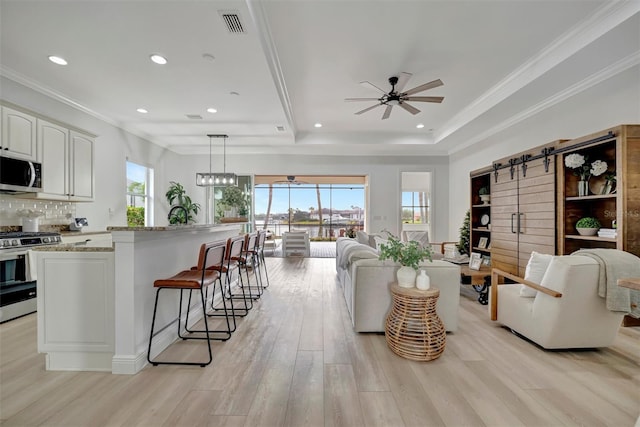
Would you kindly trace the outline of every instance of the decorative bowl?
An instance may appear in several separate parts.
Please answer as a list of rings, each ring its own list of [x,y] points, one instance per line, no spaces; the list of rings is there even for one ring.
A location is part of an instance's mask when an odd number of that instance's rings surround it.
[[[599,229],[597,228],[576,228],[576,229],[580,235],[587,236],[592,236],[596,235]]]

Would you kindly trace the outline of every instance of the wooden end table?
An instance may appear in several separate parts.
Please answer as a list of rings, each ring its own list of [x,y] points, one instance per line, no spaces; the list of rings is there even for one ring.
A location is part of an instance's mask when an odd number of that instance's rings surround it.
[[[491,267],[483,265],[481,266],[480,270],[471,270],[468,265],[460,265],[461,271],[461,279],[468,277],[470,278],[470,283],[473,288],[478,294],[478,302],[483,305],[488,305],[488,292],[491,282]],[[460,281],[464,283],[464,280]]]
[[[438,358],[444,350],[445,346],[446,336],[444,325],[436,312],[436,305],[439,294],[439,289],[420,290],[416,288],[404,288],[393,283],[391,290],[393,301],[393,306],[387,317],[385,325],[385,338],[390,349],[399,356],[416,361],[428,361]]]

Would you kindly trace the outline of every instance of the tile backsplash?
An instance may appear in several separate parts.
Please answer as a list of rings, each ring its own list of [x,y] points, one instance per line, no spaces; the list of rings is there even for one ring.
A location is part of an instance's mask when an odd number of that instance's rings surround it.
[[[0,194],[0,226],[20,226],[22,223],[17,211],[24,210],[41,211],[45,214],[39,218],[40,225],[68,224],[76,214],[76,206],[74,202],[63,201],[33,200],[20,198],[5,194]]]

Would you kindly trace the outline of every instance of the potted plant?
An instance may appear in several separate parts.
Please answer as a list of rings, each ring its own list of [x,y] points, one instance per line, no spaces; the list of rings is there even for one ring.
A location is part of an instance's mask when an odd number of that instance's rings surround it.
[[[417,241],[413,241],[403,242],[397,237],[387,231],[389,237],[386,243],[380,244],[380,250],[379,259],[382,260],[390,259],[401,264],[401,266],[397,273],[398,286],[410,288],[414,286],[418,268],[420,262],[426,259],[432,260],[432,253],[431,246],[422,247]]]
[[[244,216],[248,215],[248,203],[247,198],[241,189],[235,186],[224,187],[219,203],[223,206],[223,210],[225,213],[225,217],[236,217],[237,215]]]
[[[577,221],[576,225],[576,229],[580,235],[590,236],[595,235],[601,226],[600,222],[596,218],[590,217],[584,217]]]
[[[186,224],[195,222],[195,217],[200,209],[200,205],[197,203],[193,203],[190,197],[186,195],[186,191],[183,186],[179,183],[172,181],[165,195],[171,208],[169,217],[168,218],[170,224]],[[179,206],[184,209],[172,209]]]
[[[490,200],[490,191],[489,186],[484,186],[480,188],[478,193],[480,198],[482,202],[482,204],[488,204]]]

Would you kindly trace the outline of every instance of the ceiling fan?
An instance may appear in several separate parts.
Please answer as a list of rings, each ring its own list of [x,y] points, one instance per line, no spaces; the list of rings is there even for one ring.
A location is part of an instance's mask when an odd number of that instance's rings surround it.
[[[285,180],[279,180],[272,182],[275,184],[291,184],[295,185],[308,184],[307,182],[303,181],[297,180],[295,176],[291,175],[287,175]]]
[[[371,88],[383,94],[378,98],[346,98],[345,101],[377,101],[378,103],[355,113],[357,116],[385,104],[386,108],[382,116],[382,120],[386,119],[390,116],[393,105],[397,105],[414,115],[421,111],[406,102],[408,101],[417,102],[426,102],[441,103],[445,97],[435,96],[411,96],[414,94],[438,87],[443,85],[443,82],[439,79],[426,83],[403,92],[404,87],[412,75],[411,73],[402,72],[399,76],[391,76],[388,80],[392,87],[390,92],[386,92],[368,81],[364,81],[359,84]]]

